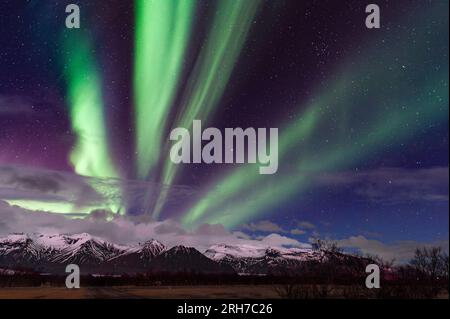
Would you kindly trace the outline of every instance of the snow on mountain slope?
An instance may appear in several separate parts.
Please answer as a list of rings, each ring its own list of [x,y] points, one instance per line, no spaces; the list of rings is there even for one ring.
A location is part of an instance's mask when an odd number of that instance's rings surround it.
[[[147,241],[142,245],[138,248],[140,253],[142,254],[143,258],[152,258],[160,254],[164,251],[166,250],[166,248],[163,244],[158,241],[154,239],[150,239],[152,240]]]
[[[166,248],[163,244],[158,241],[154,239],[152,239],[142,244],[137,245],[129,247],[126,252],[112,258],[107,262],[117,271],[126,272],[130,272],[131,269],[132,272],[147,271],[151,261],[157,256],[164,252]]]
[[[206,256],[214,260],[220,260],[226,257],[243,258],[256,258],[265,256],[266,247],[260,247],[248,245],[236,245],[218,244],[210,247],[205,253]]]
[[[236,245],[218,244],[210,247],[205,253],[205,255],[214,260],[220,260],[227,257],[230,258],[259,258],[267,256],[279,257],[302,260],[316,257],[316,252],[311,249],[271,247],[267,247],[244,245]]]
[[[62,240],[58,239],[58,240],[55,239],[51,242],[55,243],[60,250],[50,261],[68,264],[69,263],[77,263],[81,264],[86,263],[99,263],[110,259],[128,252],[129,247],[112,244],[101,239],[90,235],[86,233],[69,236],[63,236]]]
[[[220,244],[211,246],[205,253],[206,256],[220,263],[231,266],[235,271],[241,274],[262,274],[277,273],[289,271],[293,271],[299,268],[304,262],[311,261],[319,261],[323,260],[324,256],[322,252],[310,249],[271,247],[258,247],[246,245],[232,245]]]
[[[29,235],[23,234],[13,234],[0,239],[0,255],[7,256],[13,260],[15,259],[20,261],[24,261],[39,260],[45,257],[46,249],[38,243],[33,240]]]
[[[0,267],[7,269],[29,269],[47,272],[63,273],[67,264],[73,263],[78,264],[84,273],[136,273],[154,271],[176,272],[181,271],[213,273],[230,273],[230,270],[242,274],[288,274],[300,271],[306,262],[323,262],[330,257],[323,252],[309,249],[258,246],[252,245],[234,245],[220,244],[211,246],[204,254],[192,247],[178,246],[167,249],[162,243],[153,239],[138,245],[126,246],[114,244],[86,233],[72,235],[46,234],[13,234],[0,239]]]
[[[195,273],[199,272],[213,274],[233,273],[234,271],[231,267],[219,263],[207,257],[195,248],[179,245],[163,252],[154,258],[150,266],[151,271],[156,272],[170,272],[175,273],[182,272]]]
[[[99,238],[83,233],[84,234],[69,235],[27,234],[13,234],[0,239],[0,256],[8,257],[10,262],[17,258],[17,262],[25,261],[34,262],[42,260],[47,262],[68,264],[73,263],[83,264],[86,263],[99,263],[128,252],[131,248],[126,246],[122,246],[109,243]]]

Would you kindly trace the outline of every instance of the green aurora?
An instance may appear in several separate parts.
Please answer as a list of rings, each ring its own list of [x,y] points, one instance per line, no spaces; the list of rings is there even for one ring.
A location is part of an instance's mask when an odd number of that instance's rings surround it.
[[[314,94],[303,105],[294,105],[298,116],[280,125],[279,161],[287,164],[274,176],[260,175],[253,165],[241,165],[213,178],[202,190],[198,200],[179,214],[186,228],[194,228],[203,223],[220,223],[230,228],[271,212],[280,204],[294,198],[299,198],[314,186],[310,181],[311,175],[348,168],[375,155],[386,148],[411,142],[416,134],[426,134],[432,123],[448,121],[448,60],[441,60],[442,68],[430,77],[425,61],[431,55],[435,58],[442,58],[446,52],[430,52],[429,48],[440,42],[443,38],[428,35],[425,25],[427,15],[442,18],[445,14],[438,5],[427,12],[419,12],[412,17],[418,24],[417,30],[421,41],[412,40],[404,29],[391,30],[397,33],[386,43],[376,35],[367,41],[366,48],[357,54],[349,56],[330,72],[329,81],[317,86]],[[212,118],[223,96],[263,2],[258,0],[246,1],[218,0],[211,22],[211,26],[190,70],[184,65],[195,26],[198,2],[194,0],[135,0],[135,22],[133,86],[134,104],[134,143],[136,155],[134,165],[135,179],[150,180],[159,177],[162,186],[154,201],[149,199],[144,204],[146,213],[151,214],[154,220],[160,219],[168,199],[168,189],[175,184],[180,167],[170,161],[165,131],[172,126],[190,128],[194,119],[206,122]],[[62,42],[64,49],[63,63],[71,127],[77,138],[69,158],[76,174],[101,179],[123,179],[113,161],[114,155],[110,148],[103,96],[103,80],[88,33],[84,31],[65,32]],[[40,202],[33,200],[8,200],[9,203],[27,208],[62,213],[105,208],[124,215],[127,211],[127,203],[116,198],[102,206],[77,207],[63,202]],[[411,92],[407,76],[414,78],[416,90]],[[94,183],[90,186],[101,195],[106,190]],[[186,84],[182,83],[183,74],[188,74]],[[181,97],[179,105],[175,105],[177,96]],[[448,36],[448,30],[442,30],[442,34]]]

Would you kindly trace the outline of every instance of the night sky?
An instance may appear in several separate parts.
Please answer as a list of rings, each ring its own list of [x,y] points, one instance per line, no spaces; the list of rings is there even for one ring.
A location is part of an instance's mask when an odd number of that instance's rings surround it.
[[[282,0],[270,1],[72,1],[2,0],[0,6],[0,180],[0,200],[28,209],[64,214],[86,214],[99,207],[123,215],[149,215],[155,220],[177,219],[189,230],[204,223],[224,225],[228,229],[248,231],[255,235],[274,231],[306,242],[312,235],[340,239],[357,236],[389,243],[405,241],[432,242],[448,239],[448,1],[311,1]],[[201,119],[204,127],[279,128],[279,169],[275,175],[260,175],[255,164],[173,164],[169,157],[171,128],[189,127],[194,119]],[[75,179],[81,176],[87,193],[97,200],[79,202],[84,193],[60,196],[61,187],[48,188],[51,177],[60,172]],[[65,29],[65,6],[70,3],[79,4],[81,11],[81,29]],[[365,28],[365,5],[376,2],[381,8],[381,29]],[[22,167],[33,174],[19,175]]]

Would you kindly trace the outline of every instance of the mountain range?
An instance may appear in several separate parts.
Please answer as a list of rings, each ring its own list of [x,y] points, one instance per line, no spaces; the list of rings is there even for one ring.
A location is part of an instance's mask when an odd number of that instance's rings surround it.
[[[264,247],[245,245],[229,245],[223,244],[213,245],[203,253],[192,247],[180,246],[168,248],[158,241],[154,239],[135,245],[120,245],[112,243],[86,233],[71,235],[25,234],[13,234],[0,239],[0,269],[29,270],[40,273],[63,274],[68,264],[77,264],[83,274],[116,274],[157,273],[178,273],[183,272],[213,274],[231,274],[235,273],[245,275],[289,274],[298,270],[307,262],[325,262],[329,257],[325,252],[318,250],[294,248],[284,248]]]

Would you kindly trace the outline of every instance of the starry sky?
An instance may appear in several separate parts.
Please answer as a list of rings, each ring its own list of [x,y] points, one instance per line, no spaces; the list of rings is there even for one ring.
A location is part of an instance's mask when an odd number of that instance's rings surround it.
[[[313,236],[375,240],[385,243],[442,241],[448,238],[448,2],[439,0],[375,1],[381,8],[381,29],[365,28],[365,1],[226,0],[47,1],[3,0],[0,7],[0,200],[30,211],[43,211],[80,217],[96,209],[106,209],[118,215],[144,215],[154,220],[176,219],[188,230],[206,224],[220,224],[230,230],[244,230],[256,236],[273,232],[283,234],[304,242]],[[169,157],[169,133],[173,127],[189,127],[195,119],[222,130],[227,127],[275,127],[279,129],[279,169],[275,175],[259,175],[257,164],[173,164]],[[65,29],[65,6],[71,3],[79,4],[81,12],[81,29]]]

